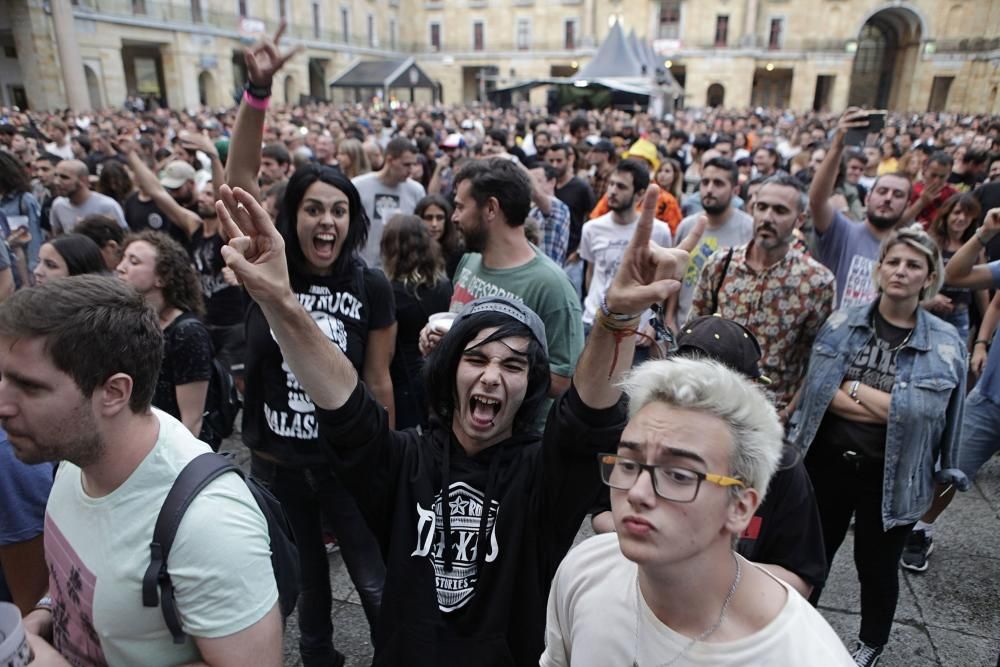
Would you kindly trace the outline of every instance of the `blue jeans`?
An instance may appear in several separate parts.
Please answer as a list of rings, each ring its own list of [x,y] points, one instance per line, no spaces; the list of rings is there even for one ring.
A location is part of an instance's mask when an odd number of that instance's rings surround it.
[[[960,444],[957,461],[959,468],[973,481],[979,470],[1000,448],[1000,406],[982,394],[977,387],[966,397]]]
[[[584,264],[583,260],[578,260],[574,262],[565,264],[563,268],[575,290],[576,294],[582,298],[583,293],[584,273]]]
[[[324,547],[322,521],[324,517],[329,521],[338,540],[342,557],[360,597],[372,634],[380,605],[385,576],[385,567],[379,545],[360,512],[353,497],[326,466],[306,468],[286,468],[253,455],[252,460],[252,475],[270,489],[283,506],[297,543],[301,570],[301,590],[297,605],[300,634],[300,652],[304,667],[337,665],[337,653],[333,647],[332,602],[328,556]]]

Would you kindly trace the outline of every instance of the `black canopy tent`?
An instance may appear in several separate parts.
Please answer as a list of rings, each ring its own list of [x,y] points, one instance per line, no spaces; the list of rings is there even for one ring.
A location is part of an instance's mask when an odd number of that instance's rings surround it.
[[[366,89],[381,91],[384,100],[388,100],[390,89],[408,88],[410,92],[410,100],[413,101],[415,88],[427,88],[432,90],[432,99],[436,102],[439,98],[439,87],[415,62],[413,58],[389,60],[360,60],[353,63],[328,85],[332,87],[355,89],[356,93]]]
[[[667,102],[672,110],[674,102],[683,92],[679,85],[655,54],[650,44],[638,39],[633,33],[627,37],[619,23],[615,23],[591,60],[572,78],[548,78],[519,82],[511,86],[491,91],[490,96],[494,102],[501,103],[513,93],[542,85],[550,86],[550,106],[560,107],[570,105],[586,108],[600,108],[610,106],[633,109],[636,105],[647,106],[657,113],[663,113]]]

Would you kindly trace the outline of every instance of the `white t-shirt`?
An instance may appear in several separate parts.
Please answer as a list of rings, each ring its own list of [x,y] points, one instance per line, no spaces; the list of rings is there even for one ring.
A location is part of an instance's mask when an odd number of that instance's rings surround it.
[[[751,216],[735,208],[731,208],[729,216],[723,224],[713,229],[706,228],[700,240],[692,252],[688,268],[682,281],[677,301],[676,324],[681,327],[687,321],[693,301],[694,292],[706,262],[717,250],[746,244],[753,238],[753,220]],[[677,229],[676,243],[680,244],[690,233],[703,213],[699,212],[682,220]]]
[[[584,305],[583,322],[592,325],[602,297],[618,269],[622,258],[636,228],[638,220],[628,225],[617,224],[612,219],[613,214],[609,212],[584,224],[578,250],[580,257],[593,265],[593,273]],[[671,233],[668,225],[655,219],[651,235],[652,240],[664,247],[671,247]],[[648,311],[643,315],[642,324],[646,323],[651,315]]]
[[[362,204],[369,218],[370,224],[366,246],[361,251],[361,256],[370,268],[381,268],[380,244],[384,227],[389,218],[398,213],[413,214],[417,203],[425,196],[425,188],[418,182],[410,178],[394,187],[389,187],[382,183],[378,172],[372,172],[353,178],[352,182],[358,190]]]
[[[120,487],[105,497],[92,498],[83,491],[80,468],[67,462],[61,462],[46,508],[44,544],[56,620],[52,643],[74,665],[136,666],[178,665],[202,659],[191,637],[220,638],[244,630],[260,620],[275,605],[278,596],[270,556],[269,536],[266,521],[244,481],[234,474],[225,474],[208,485],[190,505],[181,523],[167,560],[185,640],[183,644],[174,644],[159,607],[142,607],[142,577],[150,561],[150,542],[158,512],[177,475],[191,459],[210,450],[174,418],[154,408],[161,427],[154,448]]]
[[[541,667],[602,667],[631,665],[635,658],[643,666],[659,665],[684,651],[691,639],[676,632],[658,620],[643,600],[640,611],[636,609],[636,565],[621,554],[616,533],[610,533],[588,539],[570,551],[559,567],[550,591],[545,638],[546,648],[540,660]],[[805,665],[812,667],[854,667],[854,662],[836,634],[818,612],[785,583],[775,579],[787,590],[787,600],[782,610],[765,628],[743,639],[720,643],[697,642],[674,664],[678,667],[725,667]],[[641,618],[639,655],[635,656],[637,612]]]

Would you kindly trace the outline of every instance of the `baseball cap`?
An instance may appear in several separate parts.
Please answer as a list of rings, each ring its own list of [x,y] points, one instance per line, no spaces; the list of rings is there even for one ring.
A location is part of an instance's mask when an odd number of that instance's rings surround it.
[[[548,355],[547,341],[544,324],[535,312],[522,303],[505,297],[497,296],[493,297],[482,297],[466,304],[456,317],[455,324],[474,316],[479,313],[490,312],[495,312],[504,314],[528,327],[536,341],[540,344],[544,352]]]
[[[697,355],[716,360],[747,377],[769,385],[771,380],[762,374],[759,365],[762,354],[760,345],[755,336],[746,327],[717,315],[696,318],[681,327],[677,342],[677,354],[683,356]]]
[[[602,152],[612,156],[616,153],[614,144],[610,141],[606,139],[603,139],[596,142],[591,149],[594,152]]]
[[[171,189],[179,188],[189,181],[195,180],[196,174],[195,169],[188,163],[180,160],[176,160],[169,163],[161,173],[159,179],[161,184],[164,188]]]
[[[461,148],[465,146],[465,140],[460,133],[452,133],[447,136],[441,144],[441,148]]]

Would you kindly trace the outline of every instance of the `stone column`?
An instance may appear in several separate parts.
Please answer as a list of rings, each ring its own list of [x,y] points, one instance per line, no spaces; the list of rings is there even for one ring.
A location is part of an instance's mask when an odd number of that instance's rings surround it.
[[[744,22],[740,45],[746,47],[753,47],[757,46],[757,37],[756,28],[759,4],[759,0],[746,0]]]
[[[82,62],[74,27],[74,18],[70,0],[51,0],[52,18],[64,87],[68,106],[77,111],[90,110],[90,104]]]

